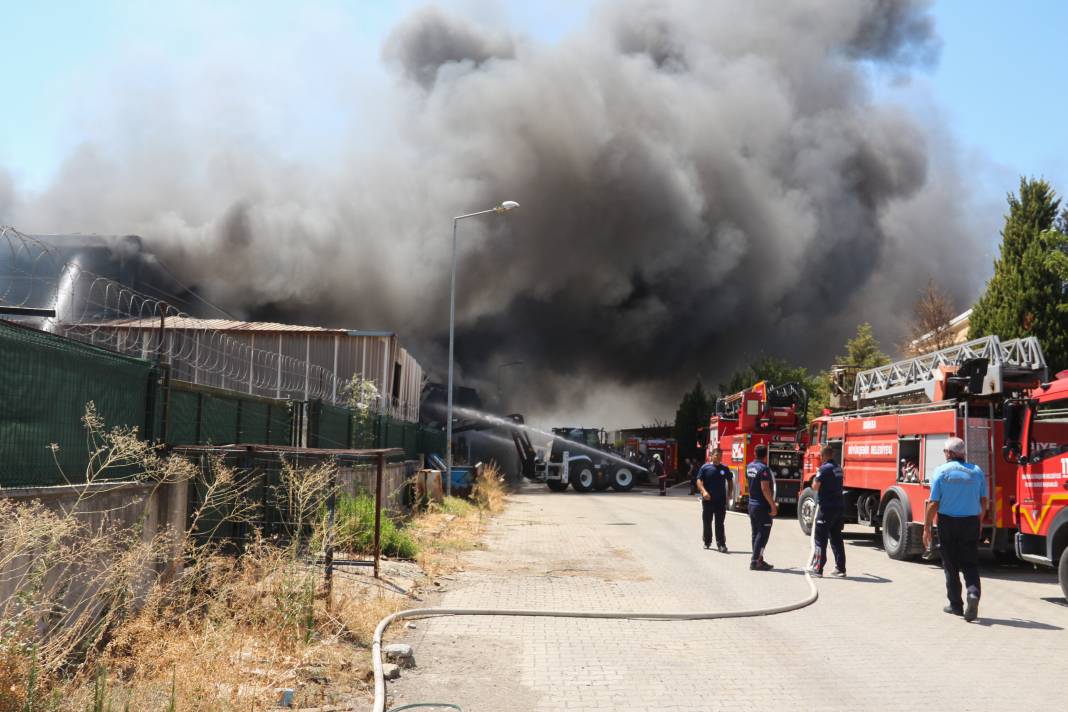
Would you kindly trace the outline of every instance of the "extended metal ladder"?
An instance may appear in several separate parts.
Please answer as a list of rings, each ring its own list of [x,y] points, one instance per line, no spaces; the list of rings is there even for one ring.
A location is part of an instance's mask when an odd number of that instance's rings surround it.
[[[970,395],[992,395],[1002,393],[1007,385],[1015,382],[1046,379],[1047,367],[1040,344],[1035,337],[1023,337],[1002,342],[997,336],[987,336],[908,359],[863,371],[857,374],[854,386],[854,397],[857,404],[889,401],[906,396],[924,394],[929,399],[933,399],[940,366],[960,366],[970,362],[986,362],[980,390],[970,390]]]

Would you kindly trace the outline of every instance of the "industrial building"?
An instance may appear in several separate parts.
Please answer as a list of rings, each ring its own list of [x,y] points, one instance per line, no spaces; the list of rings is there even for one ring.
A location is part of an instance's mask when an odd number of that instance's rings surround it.
[[[68,327],[69,335],[91,343],[100,343],[121,352],[147,356],[156,355],[171,365],[171,378],[265,397],[301,400],[320,398],[334,404],[346,401],[345,387],[354,376],[374,383],[380,398],[374,410],[405,421],[418,422],[424,369],[399,342],[394,332],[352,330],[263,322],[253,322],[181,317],[122,319]]]

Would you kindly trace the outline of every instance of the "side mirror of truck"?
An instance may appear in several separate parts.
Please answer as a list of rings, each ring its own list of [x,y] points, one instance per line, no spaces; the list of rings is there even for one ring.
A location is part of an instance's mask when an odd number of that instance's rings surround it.
[[[1007,461],[1017,463],[1021,462],[1022,444],[1021,440],[1024,421],[1027,410],[1026,404],[1018,399],[1005,402],[1003,410],[1004,425],[1003,456]]]

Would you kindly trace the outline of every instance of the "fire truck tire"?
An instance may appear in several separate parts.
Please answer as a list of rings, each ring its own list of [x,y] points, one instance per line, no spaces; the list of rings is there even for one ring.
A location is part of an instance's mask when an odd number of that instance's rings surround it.
[[[817,495],[811,488],[806,487],[802,492],[798,499],[797,510],[798,521],[801,529],[805,536],[811,536],[817,504]]]
[[[636,485],[636,477],[634,473],[630,468],[624,467],[619,467],[613,472],[611,480],[611,486],[615,491],[622,492],[630,491]]]
[[[596,474],[591,464],[586,463],[576,464],[573,470],[569,473],[572,486],[576,491],[585,493],[593,490],[596,483]]]
[[[1058,575],[1060,586],[1066,600],[1068,600],[1068,546],[1062,552],[1059,559]]]
[[[602,474],[596,478],[596,481],[594,486],[594,490],[598,492],[602,492],[608,489],[611,484],[611,480],[606,476]]]
[[[559,480],[547,480],[546,483],[548,488],[553,492],[564,492],[567,488],[567,484]]]
[[[904,507],[898,499],[892,499],[886,504],[882,519],[882,539],[884,550],[890,558],[897,560],[906,560],[922,550],[922,542],[918,541],[919,537],[916,531],[906,517]]]

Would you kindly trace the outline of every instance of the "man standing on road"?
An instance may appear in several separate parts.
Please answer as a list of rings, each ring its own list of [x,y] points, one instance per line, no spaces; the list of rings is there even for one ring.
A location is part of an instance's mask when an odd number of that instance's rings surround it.
[[[711,452],[712,461],[702,466],[697,472],[695,479],[697,487],[702,497],[702,515],[704,548],[709,550],[712,540],[712,523],[715,519],[715,535],[718,552],[727,553],[724,524],[727,503],[733,496],[733,473],[729,468],[721,463],[722,450],[717,447]]]
[[[660,490],[659,493],[662,496],[666,496],[666,490],[667,474],[659,453],[655,453],[652,458],[652,464],[651,466],[652,474],[658,478]]]
[[[945,573],[948,604],[943,610],[947,613],[961,615],[969,622],[976,619],[981,592],[978,565],[978,541],[981,531],[981,515],[988,507],[988,488],[985,474],[977,465],[965,462],[965,442],[959,438],[950,436],[943,449],[947,462],[936,469],[931,479],[931,490],[924,523],[923,540],[925,548],[931,548],[933,522],[937,515],[939,531],[939,547]],[[966,603],[962,601],[961,572],[966,586]]]
[[[749,502],[748,509],[752,532],[752,553],[750,569],[765,571],[774,568],[763,559],[763,553],[769,539],[772,526],[772,519],[778,512],[777,504],[774,499],[772,474],[766,463],[767,449],[766,445],[757,445],[755,449],[755,460],[749,463],[746,468],[749,492]]]
[[[812,483],[813,490],[817,492],[819,510],[815,525],[815,554],[809,571],[816,576],[822,576],[827,559],[828,538],[834,554],[836,567],[831,575],[843,579],[846,575],[846,565],[844,545],[842,534],[844,523],[844,504],[843,483],[844,477],[842,469],[833,459],[834,449],[829,446],[824,446],[821,451],[823,462]]]
[[[696,481],[698,470],[700,469],[696,461],[686,457],[685,462],[685,468],[684,470],[690,481],[690,495],[697,494]]]

